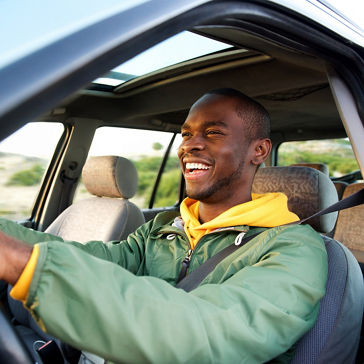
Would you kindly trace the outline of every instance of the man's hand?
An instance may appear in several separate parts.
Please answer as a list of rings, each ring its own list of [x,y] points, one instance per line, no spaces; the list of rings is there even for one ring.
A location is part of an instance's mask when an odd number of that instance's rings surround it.
[[[2,279],[13,285],[16,283],[31,255],[33,247],[28,245],[21,241],[7,235],[0,230],[0,279]]]

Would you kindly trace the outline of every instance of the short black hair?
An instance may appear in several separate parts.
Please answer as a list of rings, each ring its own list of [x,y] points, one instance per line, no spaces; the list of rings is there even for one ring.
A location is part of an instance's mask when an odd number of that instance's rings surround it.
[[[228,97],[236,99],[238,103],[236,110],[237,115],[245,122],[247,127],[246,134],[250,141],[261,139],[270,138],[270,117],[266,109],[259,103],[253,99],[241,92],[235,89],[231,88],[220,88],[208,92],[203,96],[212,95],[219,95]]]

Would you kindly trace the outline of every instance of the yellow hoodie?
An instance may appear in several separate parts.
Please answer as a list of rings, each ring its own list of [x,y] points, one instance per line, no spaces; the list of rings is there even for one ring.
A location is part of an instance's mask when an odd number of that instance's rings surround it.
[[[276,193],[258,194],[252,194],[252,201],[237,205],[224,212],[212,220],[201,224],[198,219],[199,215],[199,206],[200,202],[187,197],[182,203],[180,207],[181,216],[185,224],[184,229],[189,239],[192,250],[194,248],[202,236],[218,228],[229,227],[240,225],[256,226],[263,227],[272,227],[289,223],[299,220],[298,216],[288,210],[287,201],[287,197],[283,193],[277,192]]]

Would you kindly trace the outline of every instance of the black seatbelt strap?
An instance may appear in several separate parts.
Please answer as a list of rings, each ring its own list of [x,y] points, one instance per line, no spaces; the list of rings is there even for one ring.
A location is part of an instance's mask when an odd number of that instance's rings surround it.
[[[62,185],[61,197],[59,202],[58,209],[58,215],[64,211],[69,205],[69,204],[72,188],[74,184],[77,180],[77,178],[71,178],[65,175],[65,171],[62,171],[60,177],[63,184]]]
[[[188,292],[198,287],[208,274],[225,258],[247,243],[247,242],[261,233],[257,233],[242,239],[240,244],[238,245],[233,244],[225,248],[210,258],[182,279],[178,281],[176,288],[180,288]],[[353,207],[364,203],[364,188],[355,193],[320,211],[309,217],[293,223],[291,224],[301,224],[308,221],[313,218],[329,213]]]
[[[176,288],[181,288],[188,292],[192,290],[198,286],[202,281],[216,266],[220,262],[225,258],[234,252],[249,241],[261,233],[256,233],[242,239],[239,245],[232,244],[223,249],[219,252],[210,258],[198,267],[190,274],[186,276],[177,283]]]
[[[345,198],[318,212],[311,216],[301,220],[296,224],[300,224],[305,223],[308,221],[316,217],[318,217],[325,214],[338,211],[357,206],[364,203],[364,189],[361,189],[355,193]]]

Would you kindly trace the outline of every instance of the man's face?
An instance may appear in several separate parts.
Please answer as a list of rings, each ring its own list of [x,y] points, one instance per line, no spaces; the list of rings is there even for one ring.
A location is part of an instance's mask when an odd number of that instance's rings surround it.
[[[207,95],[194,104],[182,128],[182,135],[183,139],[178,152],[181,167],[185,178],[187,195],[192,198],[204,202],[218,202],[238,196],[240,192],[250,186],[246,179],[246,169],[249,162],[250,144],[244,132],[244,121],[236,114],[237,104],[236,99],[218,95]]]

